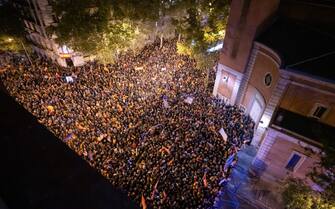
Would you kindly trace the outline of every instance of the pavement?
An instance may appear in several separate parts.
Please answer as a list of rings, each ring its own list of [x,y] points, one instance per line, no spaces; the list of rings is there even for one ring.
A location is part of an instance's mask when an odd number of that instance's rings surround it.
[[[265,181],[261,178],[250,175],[249,171],[252,166],[253,159],[256,155],[257,151],[256,147],[252,146],[245,146],[238,154],[238,163],[232,171],[231,180],[228,185],[232,189],[236,189],[236,195],[242,203],[239,208],[251,208],[264,209],[268,208],[275,209],[282,209],[283,207],[280,202],[280,186],[275,182],[269,182]]]

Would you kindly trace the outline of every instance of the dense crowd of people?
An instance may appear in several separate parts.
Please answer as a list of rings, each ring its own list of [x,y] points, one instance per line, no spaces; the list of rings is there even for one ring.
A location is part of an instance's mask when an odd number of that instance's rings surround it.
[[[0,54],[3,60],[0,69],[0,77],[9,93],[42,123],[111,181],[117,187],[127,192],[132,198],[141,203],[142,207],[155,208],[206,208],[212,204],[222,178],[226,178],[230,170],[225,168],[226,160],[238,151],[242,144],[252,140],[254,124],[250,117],[245,115],[239,108],[226,104],[203,89],[205,73],[195,68],[195,61],[186,56],[177,54],[175,40],[167,40],[161,49],[158,42],[148,45],[137,56],[127,52],[121,55],[115,64],[103,65],[92,61],[81,67],[61,68],[41,59],[35,59],[33,67],[23,57],[7,53]],[[228,138],[223,137],[219,130],[224,130]]]

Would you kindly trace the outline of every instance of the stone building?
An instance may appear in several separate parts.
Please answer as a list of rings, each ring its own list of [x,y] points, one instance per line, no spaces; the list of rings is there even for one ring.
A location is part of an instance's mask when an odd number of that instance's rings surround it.
[[[47,28],[52,25],[57,23],[57,18],[53,12],[51,5],[48,2],[48,0],[13,0],[12,2],[14,6],[20,13],[20,17],[24,23],[27,34],[26,38],[30,41],[33,51],[38,55],[45,58],[49,59],[63,67],[70,66],[78,66],[84,64],[83,55],[70,49],[65,45],[60,45],[56,43],[54,35],[48,33]]]
[[[306,179],[308,183],[313,184],[306,176],[320,159],[322,152],[322,140],[326,140],[335,147],[335,140],[333,135],[335,131],[335,63],[335,32],[331,25],[335,25],[335,4],[328,1],[298,0],[231,0],[231,7],[224,44],[217,67],[217,71],[213,94],[231,104],[239,105],[256,122],[255,135],[252,143],[258,150],[254,162],[254,167],[262,170],[262,177],[270,181],[280,181],[290,176]]]

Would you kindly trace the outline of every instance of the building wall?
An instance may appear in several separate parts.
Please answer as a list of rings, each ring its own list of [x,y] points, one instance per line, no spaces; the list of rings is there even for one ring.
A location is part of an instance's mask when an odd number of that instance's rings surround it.
[[[322,104],[328,107],[329,111],[325,115],[325,117],[321,118],[320,121],[329,125],[335,126],[335,91],[331,92],[320,90],[322,88],[316,88],[308,86],[302,86],[296,83],[291,83],[288,88],[280,104],[280,107],[293,112],[306,116],[310,116],[312,110],[315,104],[318,103]]]
[[[249,85],[246,91],[244,98],[242,102],[242,104],[245,108],[249,108],[251,103],[252,102],[254,97],[255,97],[256,91],[257,91],[253,86]]]
[[[270,176],[275,179],[280,180],[290,176],[304,179],[308,173],[312,171],[313,165],[321,160],[315,152],[314,154],[310,151],[306,151],[306,149],[301,146],[297,144],[287,140],[281,137],[277,137],[274,143],[268,153],[264,161],[266,163],[267,167],[265,171],[265,176]],[[291,156],[293,151],[297,152],[306,156],[302,163],[297,163],[297,168],[293,173],[285,168]]]
[[[47,0],[15,0],[14,5],[21,11],[27,11],[22,13],[21,17],[25,24],[25,28],[27,32],[26,38],[31,41],[33,50],[40,56],[49,59],[54,62],[61,66],[65,67],[67,66],[64,55],[63,57],[64,52],[60,50],[60,47],[51,36],[46,34],[46,27],[47,27],[55,23],[54,20],[54,14],[51,6]],[[75,66],[79,66],[84,64],[85,62],[81,54],[72,51],[69,55]]]
[[[219,84],[218,93],[223,96],[230,99],[232,95],[233,90],[236,78],[236,76],[228,72],[224,71],[223,70]]]
[[[224,41],[224,45],[221,53],[219,62],[241,73],[243,73],[249,58],[250,51],[253,43],[254,38],[257,32],[265,21],[275,13],[278,7],[279,0],[235,0],[231,2],[231,7],[228,22],[226,34]]]
[[[270,58],[266,55],[262,53],[258,53],[254,66],[252,74],[250,78],[249,83],[251,85],[259,91],[262,95],[264,97],[265,103],[269,103],[268,102],[279,78],[279,71],[277,63],[276,63]],[[267,73],[270,73],[272,77],[272,81],[270,86],[266,86],[264,80]]]

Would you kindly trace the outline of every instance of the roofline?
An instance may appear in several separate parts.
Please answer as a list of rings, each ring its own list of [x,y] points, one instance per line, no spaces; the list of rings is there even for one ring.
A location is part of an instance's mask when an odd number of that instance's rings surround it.
[[[322,77],[315,75],[313,75],[309,73],[302,72],[298,70],[292,68],[286,67],[285,67],[281,69],[290,75],[297,76],[309,81],[323,84],[335,89],[335,80],[324,78],[326,77]]]
[[[328,4],[327,4],[324,2],[318,2],[298,0],[293,0],[296,2],[304,4],[311,5],[319,7],[324,7],[333,9],[335,8],[335,4],[332,2],[331,2]],[[328,0],[327,2],[329,2]]]
[[[321,83],[324,85],[330,86],[330,87],[335,89],[335,80],[329,79],[322,77],[303,72],[301,72],[301,71],[288,67],[292,65],[284,66],[285,61],[280,54],[275,50],[266,45],[265,44],[255,40],[254,43],[256,47],[259,47],[259,49],[264,49],[265,51],[258,50],[264,53],[261,53],[267,56],[273,60],[278,66],[278,67],[282,73],[285,73],[292,76],[292,75],[300,77],[306,80],[308,80],[314,82]],[[325,55],[327,56],[335,53],[335,51]],[[266,51],[268,52],[270,53],[266,53]]]
[[[257,41],[254,42],[254,43],[256,47],[260,48],[259,49],[258,51],[267,56],[271,59],[276,63],[278,68],[280,68],[282,65],[283,60],[279,53],[273,49],[269,47],[264,44]]]

